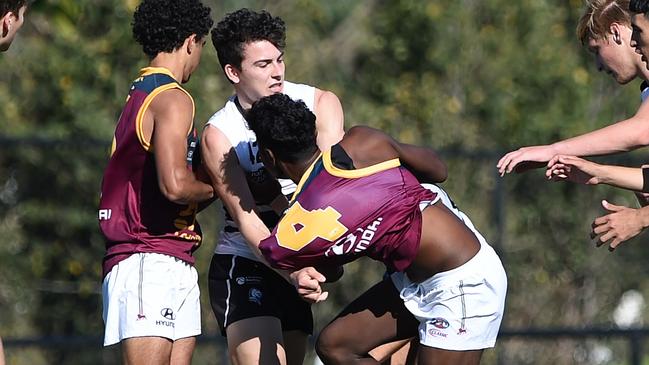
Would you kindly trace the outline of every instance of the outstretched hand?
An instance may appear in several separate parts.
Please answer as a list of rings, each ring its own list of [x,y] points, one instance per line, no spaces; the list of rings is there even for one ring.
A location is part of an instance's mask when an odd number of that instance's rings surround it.
[[[554,181],[561,181],[565,180],[581,184],[594,185],[601,182],[597,175],[597,170],[600,165],[596,163],[574,156],[557,155],[548,162],[548,167],[546,171],[546,177]]]
[[[548,145],[522,147],[515,151],[511,151],[502,157],[497,164],[497,167],[501,176],[502,176],[506,173],[510,173],[513,171],[519,173],[535,168],[545,167],[547,161],[549,161],[555,154],[554,150]]]
[[[304,300],[311,303],[317,303],[326,300],[328,296],[328,292],[322,290],[320,284],[326,281],[326,277],[320,273],[313,267],[307,267],[291,273],[290,278],[298,293],[302,298]]]
[[[625,207],[612,204],[603,199],[602,205],[609,214],[596,218],[592,225],[592,230],[590,235],[592,239],[597,238],[596,245],[599,247],[607,243],[611,252],[622,243],[636,236],[644,229],[643,220],[643,214],[645,214],[645,210]]]

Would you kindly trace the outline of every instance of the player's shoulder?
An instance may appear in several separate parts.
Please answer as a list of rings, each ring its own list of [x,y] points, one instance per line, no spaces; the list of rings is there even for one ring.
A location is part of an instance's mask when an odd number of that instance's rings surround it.
[[[162,91],[153,98],[150,107],[156,112],[185,112],[189,111],[193,114],[194,103],[192,98],[187,91],[179,87],[174,87]]]
[[[314,110],[315,105],[316,93],[316,88],[312,86],[305,84],[300,84],[287,81],[284,81],[283,93],[288,96],[295,100],[302,100],[307,106],[310,110]]]
[[[340,144],[350,155],[354,155],[358,159],[362,159],[368,161],[372,161],[376,159],[383,161],[387,151],[394,149],[391,142],[391,138],[383,132],[377,129],[367,126],[358,125],[350,128],[345,134]]]
[[[305,84],[292,82],[288,81],[284,81],[284,85],[283,87],[284,93],[288,95],[293,94],[309,92],[315,92],[316,88],[313,86]]]
[[[232,143],[226,134],[220,129],[212,125],[207,124],[203,130],[201,138],[201,146],[207,151],[211,153],[218,154],[223,154],[229,152],[232,147]]]
[[[383,140],[387,140],[388,136],[383,132],[377,129],[364,125],[357,125],[350,128],[345,134],[345,139],[363,139],[367,138]]]
[[[229,122],[234,118],[242,118],[234,101],[235,97],[234,95],[225,100],[227,101],[222,108],[218,110],[208,119],[207,124],[209,125],[220,126]]]

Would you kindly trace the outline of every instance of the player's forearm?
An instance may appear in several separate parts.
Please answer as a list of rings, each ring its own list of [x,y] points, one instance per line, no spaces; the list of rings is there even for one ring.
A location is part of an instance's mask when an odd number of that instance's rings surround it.
[[[647,133],[642,129],[646,129],[645,124],[649,124],[649,122],[643,123],[637,118],[633,118],[627,120],[621,121],[609,126],[578,136],[554,143],[548,146],[553,150],[555,155],[560,154],[580,156],[588,156],[603,155],[628,151],[639,147],[649,142],[646,137]]]
[[[599,165],[598,170],[598,177],[601,183],[621,188],[639,191],[643,189],[643,173],[641,168],[632,168],[619,166],[603,165]]]
[[[290,279],[290,273],[287,271],[278,269],[271,266],[266,259],[259,248],[260,242],[271,234],[270,230],[263,224],[263,222],[256,214],[252,213],[253,215],[245,214],[245,217],[240,216],[234,218],[239,228],[240,232],[246,241],[250,249],[257,258],[264,264],[277,273],[290,283],[292,283]]]

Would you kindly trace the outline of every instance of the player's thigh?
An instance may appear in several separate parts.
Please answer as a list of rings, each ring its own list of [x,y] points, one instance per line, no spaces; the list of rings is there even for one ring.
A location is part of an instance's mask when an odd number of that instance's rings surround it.
[[[122,340],[122,351],[125,364],[130,365],[162,365],[169,364],[170,362],[172,350],[172,341],[166,338],[149,336],[145,337],[134,337]]]
[[[418,365],[479,365],[483,350],[456,351],[434,348],[426,346],[419,344]]]
[[[286,365],[286,357],[283,342],[283,336],[281,328],[281,324],[278,318],[265,316],[266,317],[256,317],[239,320],[229,325],[226,330],[229,355],[232,363],[236,365],[269,364],[269,365],[278,364]]]
[[[283,331],[283,340],[286,357],[288,365],[300,365],[303,363],[306,353],[306,349],[308,342],[308,334],[303,331],[299,330],[294,330],[290,331]]]
[[[386,279],[378,283],[352,302],[330,323],[321,331],[317,344],[320,350],[333,349],[358,354],[366,354],[380,345],[402,339],[407,339],[417,335],[418,322],[406,308],[390,279]]]
[[[172,343],[171,361],[171,365],[187,365],[191,364],[193,352],[195,348],[196,342],[196,337],[187,337],[185,338],[178,339]]]

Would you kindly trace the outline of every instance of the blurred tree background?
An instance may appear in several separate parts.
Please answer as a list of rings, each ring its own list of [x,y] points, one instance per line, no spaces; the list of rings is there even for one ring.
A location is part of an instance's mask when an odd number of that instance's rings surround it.
[[[608,188],[546,183],[541,170],[500,178],[494,166],[501,154],[524,145],[542,144],[583,133],[632,115],[639,105],[638,81],[620,88],[609,76],[597,73],[592,57],[575,37],[575,27],[583,8],[582,0],[493,0],[237,1],[209,1],[215,21],[239,7],[268,10],[287,22],[286,78],[335,91],[344,105],[347,127],[362,123],[381,128],[406,142],[429,145],[443,151],[451,173],[444,186],[501,255],[509,276],[509,291],[503,328],[589,327],[617,327],[614,315],[625,292],[649,296],[648,251],[639,237],[611,253],[594,247],[588,236],[592,220],[603,213],[599,200],[634,206],[633,194]],[[9,51],[0,55],[0,313],[0,337],[12,339],[46,336],[97,337],[103,335],[100,288],[104,244],[96,220],[100,184],[114,127],[130,84],[147,60],[131,36],[130,21],[138,0],[38,0],[31,5],[25,25]],[[495,351],[485,353],[484,363],[525,364],[622,364],[627,358],[627,343],[611,340],[557,341],[500,341]],[[232,90],[221,71],[213,48],[208,41],[200,67],[187,86],[197,102],[196,124],[200,126],[222,105]],[[319,329],[345,304],[382,277],[381,265],[364,260],[349,265],[341,284],[331,286],[330,300],[314,307]],[[98,352],[99,347],[74,349],[6,348],[9,364],[118,362],[114,348]],[[220,208],[217,203],[199,215],[207,236],[196,258],[203,295],[204,334],[214,335],[218,332],[207,299],[207,270],[219,228]],[[195,363],[222,363],[216,343],[204,343],[196,350]],[[648,309],[640,305],[639,315],[629,323],[641,326]],[[640,151],[624,162],[639,165],[644,155]]]

